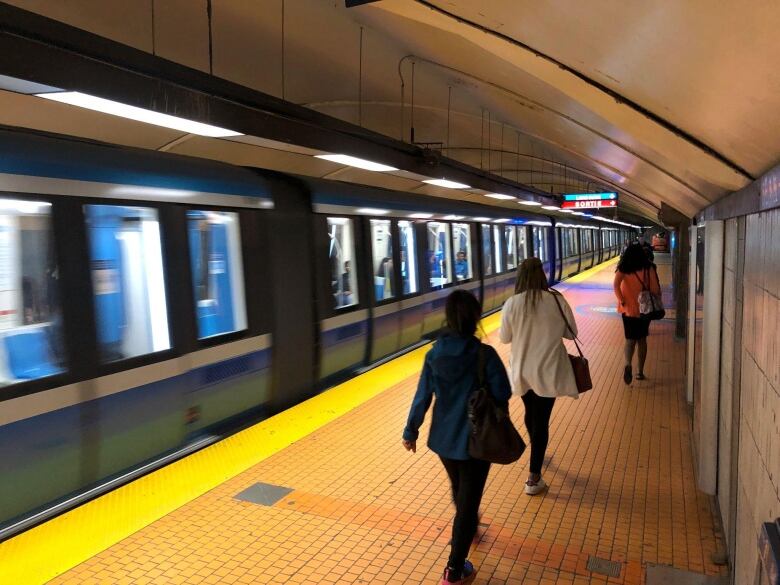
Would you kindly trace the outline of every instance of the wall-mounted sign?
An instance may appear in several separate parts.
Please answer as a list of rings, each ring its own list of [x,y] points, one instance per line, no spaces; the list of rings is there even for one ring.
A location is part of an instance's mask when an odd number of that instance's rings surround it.
[[[564,194],[564,201],[576,201],[599,200],[617,200],[619,195],[615,192],[606,192],[604,193],[595,193],[573,194]]]
[[[617,200],[613,199],[602,200],[574,200],[572,201],[568,200],[563,202],[561,206],[562,209],[582,209],[605,208],[615,208],[617,205]]]

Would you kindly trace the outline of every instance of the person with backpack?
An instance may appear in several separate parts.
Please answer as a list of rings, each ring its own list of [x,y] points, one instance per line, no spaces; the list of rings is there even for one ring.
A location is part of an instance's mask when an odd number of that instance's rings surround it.
[[[471,583],[477,573],[466,557],[478,526],[479,507],[490,467],[489,462],[470,457],[468,449],[470,426],[468,415],[468,398],[478,388],[480,361],[484,368],[482,377],[497,406],[506,410],[511,393],[509,381],[501,359],[493,348],[483,344],[475,336],[481,313],[480,303],[471,293],[458,289],[448,296],[445,307],[446,324],[443,331],[427,354],[403,435],[403,445],[408,451],[415,452],[419,429],[435,395],[435,400],[427,446],[438,455],[449,477],[456,511],[452,529],[451,550],[441,585]]]
[[[569,305],[561,294],[548,288],[547,279],[540,259],[534,257],[524,260],[518,269],[514,295],[507,300],[502,310],[500,333],[501,343],[511,343],[510,365],[513,394],[520,396],[525,406],[525,423],[531,441],[530,473],[525,485],[525,494],[535,495],[540,493],[548,486],[540,476],[549,439],[549,422],[556,398],[565,396],[577,399],[579,394],[571,363],[562,338],[573,339],[577,333],[577,325]]]
[[[637,243],[629,246],[619,261],[613,283],[614,293],[618,302],[618,310],[622,317],[625,339],[624,353],[625,361],[623,376],[625,384],[630,385],[633,379],[632,363],[634,354],[637,349],[638,358],[636,380],[645,380],[644,367],[647,355],[647,337],[649,333],[649,324],[651,319],[640,312],[640,294],[646,291],[660,298],[661,292],[660,283],[656,268],[648,258],[641,244]]]

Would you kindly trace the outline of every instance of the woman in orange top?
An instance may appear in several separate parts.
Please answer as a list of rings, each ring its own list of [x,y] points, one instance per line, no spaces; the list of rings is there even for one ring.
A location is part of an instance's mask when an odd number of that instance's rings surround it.
[[[643,371],[647,353],[647,338],[649,331],[649,319],[640,315],[639,303],[638,299],[640,292],[644,289],[648,289],[655,295],[661,295],[659,278],[655,267],[648,259],[640,244],[631,244],[625,250],[618,265],[613,284],[615,295],[618,301],[618,310],[622,315],[625,337],[625,363],[623,379],[626,384],[630,384],[633,378],[632,369],[632,361],[635,350],[638,345],[638,372],[636,377],[639,381],[646,379]]]

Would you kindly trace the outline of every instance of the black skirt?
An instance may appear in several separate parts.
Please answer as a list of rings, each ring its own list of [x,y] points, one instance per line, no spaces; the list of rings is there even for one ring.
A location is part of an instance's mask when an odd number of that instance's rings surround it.
[[[622,314],[625,338],[631,340],[638,340],[646,338],[649,333],[649,326],[650,320],[645,318],[626,317],[628,316]]]

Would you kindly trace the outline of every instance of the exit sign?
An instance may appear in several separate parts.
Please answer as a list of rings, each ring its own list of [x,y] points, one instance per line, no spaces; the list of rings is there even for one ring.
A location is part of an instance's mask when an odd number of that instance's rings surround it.
[[[606,208],[613,208],[617,206],[617,200],[599,200],[586,200],[564,201],[561,206],[562,209],[583,209]]]

